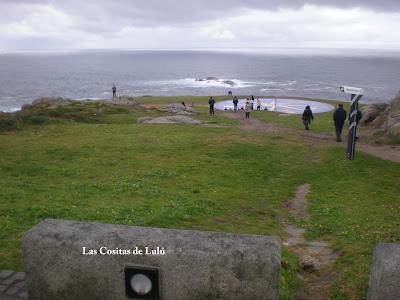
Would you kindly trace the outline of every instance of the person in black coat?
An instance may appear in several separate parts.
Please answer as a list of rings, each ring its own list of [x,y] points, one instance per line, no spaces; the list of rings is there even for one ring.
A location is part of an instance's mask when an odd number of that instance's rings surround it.
[[[233,101],[234,107],[234,111],[237,112],[238,108],[238,102],[239,102],[236,96],[235,97]]]
[[[309,125],[314,118],[312,111],[310,107],[311,106],[306,106],[306,107],[303,113],[302,117],[303,123],[305,127],[306,130],[309,130]]]
[[[214,106],[216,101],[212,98],[214,97],[210,97],[209,101],[208,101],[210,109],[210,115],[214,115]]]
[[[358,127],[359,123],[363,116],[361,111],[359,110],[357,110],[356,117],[356,123]],[[350,119],[350,113],[349,116],[349,124],[351,120]],[[359,137],[357,136],[354,138],[359,139]]]
[[[333,117],[336,133],[336,141],[338,142],[342,142],[342,141],[341,137],[344,124],[345,121],[347,117],[347,112],[344,110],[343,105],[344,104],[339,104],[339,105],[338,109],[334,111]]]
[[[116,95],[117,89],[115,85],[115,83],[112,88],[113,98],[114,100],[116,97]]]

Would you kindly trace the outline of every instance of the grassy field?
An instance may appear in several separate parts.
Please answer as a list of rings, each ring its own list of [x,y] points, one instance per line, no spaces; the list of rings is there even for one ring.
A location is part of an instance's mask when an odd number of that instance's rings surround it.
[[[308,238],[327,240],[341,255],[335,266],[338,279],[332,290],[332,299],[365,299],[371,258],[374,246],[381,241],[400,242],[400,203],[399,199],[400,165],[360,153],[354,162],[346,161],[343,149],[336,147],[313,147],[294,136],[280,136],[241,131],[235,128],[235,122],[220,116],[211,119],[207,116],[206,107],[199,107],[201,114],[195,118],[230,127],[226,128],[170,125],[136,125],[135,120],[141,116],[156,116],[164,114],[153,110],[129,110],[106,111],[105,106],[99,115],[93,116],[94,107],[75,108],[75,118],[53,119],[43,112],[41,125],[25,124],[22,130],[4,131],[0,137],[0,269],[22,269],[20,239],[24,232],[45,218],[58,218],[144,226],[197,229],[241,233],[285,236],[278,218],[288,216],[283,204],[294,195],[296,187],[304,183],[311,183],[310,206],[311,219],[303,224]],[[292,299],[299,284],[294,273],[300,270],[294,255],[284,250],[280,298]],[[279,118],[269,113],[256,117],[287,127],[298,126],[292,117]],[[332,114],[321,114],[312,128],[324,133]],[[176,98],[145,98],[139,100],[144,103],[179,102]],[[206,103],[207,98],[186,98],[187,103]],[[86,118],[80,119],[82,110]]]

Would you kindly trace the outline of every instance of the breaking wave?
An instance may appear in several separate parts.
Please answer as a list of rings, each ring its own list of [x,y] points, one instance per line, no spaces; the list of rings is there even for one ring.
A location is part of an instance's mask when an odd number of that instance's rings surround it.
[[[204,78],[187,78],[175,80],[171,80],[154,82],[155,84],[168,85],[196,88],[208,88],[212,87],[221,88],[231,88],[229,89],[245,88],[254,86],[254,83],[240,80],[236,79],[221,79],[213,77],[208,77]]]

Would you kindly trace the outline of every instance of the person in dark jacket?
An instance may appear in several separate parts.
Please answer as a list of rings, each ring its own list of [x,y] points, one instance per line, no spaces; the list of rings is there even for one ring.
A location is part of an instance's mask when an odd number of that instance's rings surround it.
[[[311,106],[306,106],[306,107],[303,113],[302,117],[303,123],[305,127],[306,130],[309,130],[309,125],[314,118],[312,111],[310,107]]]
[[[357,110],[356,117],[356,123],[358,127],[359,123],[363,116],[361,111],[359,110]],[[349,124],[350,122],[350,113],[349,115]],[[358,135],[357,137],[356,135],[356,139],[359,139]]]
[[[214,115],[214,106],[216,101],[212,98],[214,97],[210,97],[209,101],[208,101],[210,109],[210,115]]]
[[[238,100],[236,96],[235,97],[233,101],[234,107],[234,111],[237,112],[238,108]]]
[[[336,133],[336,141],[338,142],[342,142],[342,138],[341,137],[344,124],[345,121],[347,117],[347,112],[344,110],[343,105],[344,104],[339,104],[339,106],[337,110],[336,109],[333,115],[333,119],[335,127]]]
[[[117,89],[115,85],[113,85],[112,90],[113,95],[113,99],[117,98],[116,97],[116,95]]]

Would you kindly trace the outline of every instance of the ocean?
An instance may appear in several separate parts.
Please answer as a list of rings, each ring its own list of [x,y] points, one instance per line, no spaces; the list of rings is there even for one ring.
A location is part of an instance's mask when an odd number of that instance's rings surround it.
[[[400,54],[395,52],[363,51],[307,51],[230,51],[113,51],[82,51],[59,53],[0,53],[0,111],[17,111],[23,104],[30,103],[37,98],[47,96],[63,97],[74,99],[106,99],[111,97],[111,88],[115,83],[119,95],[139,96],[144,95],[162,96],[185,95],[226,95],[230,89],[234,95],[295,96],[329,99],[349,100],[348,96],[340,92],[340,85],[346,85],[364,88],[365,92],[362,102],[369,103],[389,102],[400,89]]]

